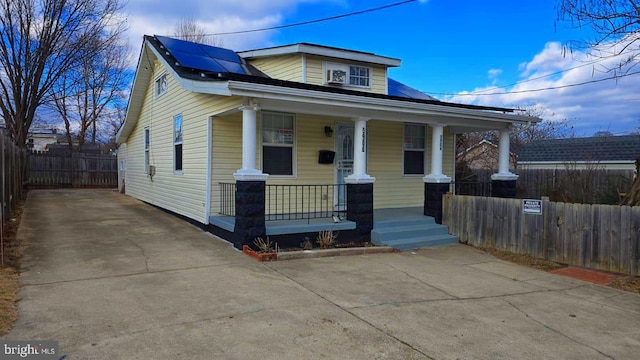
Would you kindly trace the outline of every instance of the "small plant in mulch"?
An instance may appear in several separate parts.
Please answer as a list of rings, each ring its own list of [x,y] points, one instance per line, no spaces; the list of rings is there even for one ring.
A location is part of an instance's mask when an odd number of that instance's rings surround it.
[[[317,237],[316,241],[319,245],[321,249],[327,249],[333,247],[334,243],[337,238],[338,234],[331,230],[328,230],[324,231],[320,231]]]
[[[301,242],[300,247],[304,250],[312,250],[313,248],[313,244],[309,238],[310,237],[305,237],[303,242]]]
[[[268,237],[265,241],[262,237],[258,237],[254,239],[253,245],[259,250],[255,251],[247,245],[243,245],[243,252],[248,255],[260,261],[277,261],[277,252],[278,248],[277,243],[273,243]]]
[[[271,242],[268,236],[266,240],[265,240],[261,237],[256,237],[253,243],[260,253],[269,253],[274,252],[274,245],[272,241]]]

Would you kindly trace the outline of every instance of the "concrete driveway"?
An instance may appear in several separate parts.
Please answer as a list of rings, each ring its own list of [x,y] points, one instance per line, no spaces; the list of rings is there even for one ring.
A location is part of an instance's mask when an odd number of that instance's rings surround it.
[[[19,233],[26,245],[18,323],[4,340],[57,340],[67,359],[552,359],[637,359],[640,352],[640,296],[514,265],[461,245],[411,252],[259,263],[237,251],[227,243],[175,217],[126,196],[102,190],[43,190],[30,192]]]

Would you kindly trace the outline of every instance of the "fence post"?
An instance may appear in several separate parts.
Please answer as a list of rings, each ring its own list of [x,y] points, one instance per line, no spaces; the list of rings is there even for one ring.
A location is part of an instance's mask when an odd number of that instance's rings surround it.
[[[75,186],[74,182],[75,176],[75,167],[74,154],[72,149],[70,154],[71,172],[71,180],[70,178],[71,187],[74,188]]]
[[[549,229],[550,223],[549,216],[550,204],[548,196],[542,196],[542,206],[543,228],[542,249],[544,258],[548,260],[549,258],[549,239],[550,233]]]
[[[5,142],[5,136],[0,134],[0,147],[2,171],[2,194],[1,196],[2,212],[1,220],[4,225],[6,211],[4,207],[6,203],[6,171]]]

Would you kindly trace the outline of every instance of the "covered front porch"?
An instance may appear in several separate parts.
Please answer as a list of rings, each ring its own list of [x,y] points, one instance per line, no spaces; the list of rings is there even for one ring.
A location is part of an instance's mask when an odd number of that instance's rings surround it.
[[[235,111],[241,113],[241,168],[233,173],[233,180],[213,184],[212,191],[220,190],[217,201],[221,209],[211,209],[210,224],[233,238],[236,246],[252,243],[255,238],[269,236],[297,236],[297,244],[306,236],[313,240],[320,230],[335,230],[348,233],[354,241],[390,241],[400,236],[400,226],[391,226],[384,236],[376,232],[375,216],[393,216],[400,225],[408,213],[397,209],[412,207],[411,215],[421,217],[405,225],[416,232],[405,234],[405,238],[430,237],[432,229],[438,233],[432,236],[449,236],[441,224],[443,195],[450,191],[454,166],[454,134],[458,132],[500,129],[500,152],[507,154],[506,161],[500,158],[499,171],[494,177],[497,196],[509,197],[517,176],[508,171],[509,127],[512,122],[522,122],[529,117],[495,112],[501,109],[480,109],[433,103],[409,103],[399,100],[349,96],[341,96],[342,100],[322,101],[290,97],[286,100],[267,97],[262,92],[259,97],[245,97],[243,106]],[[237,130],[238,119],[220,118],[220,133],[230,134]],[[332,173],[336,182],[313,184],[314,178],[328,179]],[[323,152],[334,156],[324,162]],[[378,104],[365,106],[364,102],[374,102]],[[336,140],[329,139],[333,132]]]

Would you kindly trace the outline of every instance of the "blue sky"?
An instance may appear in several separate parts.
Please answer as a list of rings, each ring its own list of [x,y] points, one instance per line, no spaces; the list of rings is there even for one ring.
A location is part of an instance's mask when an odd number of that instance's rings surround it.
[[[430,0],[414,2],[375,12],[300,27],[238,35],[218,36],[224,47],[243,50],[302,42],[307,42],[364,51],[402,59],[402,67],[390,70],[390,77],[446,101],[513,107],[536,107],[543,110],[542,117],[553,120],[569,119],[577,136],[589,136],[598,131],[609,131],[615,134],[637,131],[640,125],[640,74],[578,86],[567,86],[612,76],[601,71],[607,63],[590,57],[577,49],[572,52],[563,52],[564,47],[570,40],[585,40],[594,36],[588,29],[573,29],[570,23],[558,21],[554,1],[521,0],[517,1],[461,1]],[[172,35],[176,23],[183,18],[192,18],[208,32],[219,33],[275,26],[317,19],[396,3],[401,0],[350,1],[344,0],[215,0],[187,0],[159,5],[155,0],[129,0],[126,8],[132,45],[136,54],[144,34]],[[480,95],[476,93],[506,92],[500,95]],[[575,69],[551,76],[546,75],[571,68]],[[517,84],[497,89],[491,87]],[[558,89],[537,91],[549,87]]]

